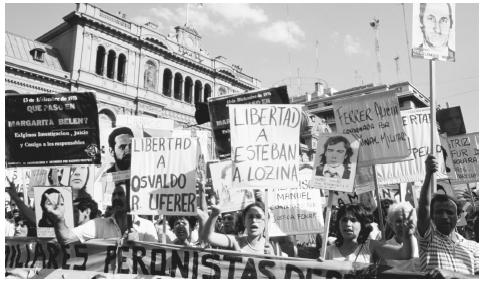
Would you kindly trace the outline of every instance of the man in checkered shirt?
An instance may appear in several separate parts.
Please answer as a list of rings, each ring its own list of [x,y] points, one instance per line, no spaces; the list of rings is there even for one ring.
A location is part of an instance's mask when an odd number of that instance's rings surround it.
[[[451,196],[447,195],[435,194],[431,200],[430,180],[433,173],[437,171],[437,162],[435,156],[429,155],[426,160],[426,176],[420,193],[418,213],[417,231],[416,235],[418,239],[419,247],[419,253],[422,271],[430,272],[430,275],[437,278],[476,278],[479,274],[479,248],[478,243],[466,239],[456,232],[456,224],[458,219],[458,215],[462,212],[461,204]]]

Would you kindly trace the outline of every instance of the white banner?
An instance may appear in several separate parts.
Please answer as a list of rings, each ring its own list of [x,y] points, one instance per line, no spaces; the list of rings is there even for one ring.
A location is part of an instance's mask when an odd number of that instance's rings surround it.
[[[354,191],[354,180],[356,172],[357,163],[359,148],[359,142],[351,135],[321,133],[319,137],[315,156],[314,157],[314,165],[312,186],[322,189],[340,191],[350,192]]]
[[[199,148],[197,138],[179,137],[150,137],[148,138],[134,138],[132,141],[132,152],[130,188],[130,200],[131,212],[137,214],[155,214],[160,213],[166,215],[197,215],[196,210],[196,170],[199,154]]]
[[[479,133],[471,133],[462,135],[447,137],[448,145],[458,179],[451,182],[457,184],[475,182],[479,182]]]
[[[298,186],[300,126],[302,118],[301,105],[281,105],[273,104],[269,105],[263,104],[237,105],[229,104],[231,143],[231,157],[233,161],[233,188],[294,188]]]
[[[430,137],[431,130],[430,108],[420,108],[402,111],[401,114],[404,127],[410,141],[411,147],[409,149],[414,159],[405,161],[386,164],[376,165],[378,184],[391,184],[412,182],[419,181],[424,181],[426,171],[425,168],[425,160],[431,150]],[[439,167],[436,176],[439,179],[447,179],[445,166],[441,144],[438,136],[435,141],[436,147],[436,156]]]
[[[373,164],[397,162],[402,160],[409,156],[409,140],[403,127],[398,100],[395,91],[389,91],[385,92],[368,94],[356,97],[334,100],[333,104],[334,108],[334,114],[338,133],[352,134],[360,141],[360,149],[358,163],[359,166],[365,166]]]

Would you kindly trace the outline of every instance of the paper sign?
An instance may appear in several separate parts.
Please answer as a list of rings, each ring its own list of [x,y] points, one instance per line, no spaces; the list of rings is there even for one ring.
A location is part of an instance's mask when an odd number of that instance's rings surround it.
[[[354,189],[354,180],[356,172],[358,152],[359,152],[359,142],[351,135],[321,133],[318,142],[316,153],[314,157],[314,172],[312,186],[322,189],[339,191],[352,192]]]
[[[360,143],[360,149],[358,163],[359,166],[365,166],[380,163],[387,163],[399,161],[409,156],[408,147],[410,149],[409,140],[403,126],[399,106],[395,90],[385,92],[368,94],[361,96],[342,99],[334,100],[334,112],[338,133],[353,134]]]
[[[233,188],[296,188],[298,185],[300,124],[302,119],[301,105],[257,105],[251,104],[239,105],[229,105],[230,116],[231,146],[233,165]]]
[[[35,210],[37,233],[37,237],[44,238],[51,238],[55,237],[54,224],[47,216],[45,210],[46,212],[47,207],[54,209],[59,206],[64,206],[64,211],[65,223],[68,228],[73,228],[74,226],[72,195],[71,187],[34,187]]]
[[[457,184],[475,182],[479,182],[479,133],[472,133],[468,134],[460,135],[456,136],[448,137],[448,143],[449,149],[455,168],[458,179],[453,182],[453,184]]]
[[[198,140],[196,138],[180,137],[160,137],[134,138],[132,141],[132,151],[130,189],[131,200],[130,200],[131,212],[135,214],[155,214],[160,213],[166,215],[197,215],[196,208],[196,169],[198,160],[199,152]]]
[[[116,123],[117,127],[129,127],[133,132],[135,137],[144,137],[165,136],[164,132],[168,131],[173,130],[174,126],[174,120],[161,118],[148,117],[144,116],[126,115],[116,115]]]

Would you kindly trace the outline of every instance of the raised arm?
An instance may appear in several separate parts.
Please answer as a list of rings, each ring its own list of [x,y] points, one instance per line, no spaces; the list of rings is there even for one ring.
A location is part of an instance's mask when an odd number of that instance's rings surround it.
[[[424,236],[430,224],[430,205],[431,193],[430,183],[432,175],[437,171],[437,162],[435,157],[430,154],[426,159],[425,163],[426,165],[426,173],[424,182],[420,192],[418,208],[417,221],[417,227],[419,235]]]
[[[15,202],[19,209],[20,214],[26,218],[29,222],[35,224],[36,222],[35,214],[34,210],[26,205],[20,198],[16,190],[15,184],[6,177],[9,183],[9,187],[6,188],[7,193],[10,195],[11,199]]]
[[[47,211],[46,210],[47,216],[54,224],[54,228],[57,239],[60,244],[67,244],[79,241],[79,239],[66,225],[64,214],[65,212],[65,207],[62,205],[58,205],[54,208],[46,207]]]
[[[212,212],[207,221],[204,230],[204,238],[212,245],[227,249],[236,249],[236,245],[237,246],[235,237],[231,235],[227,235],[215,232],[216,221],[220,213],[220,209],[216,206],[212,206]]]

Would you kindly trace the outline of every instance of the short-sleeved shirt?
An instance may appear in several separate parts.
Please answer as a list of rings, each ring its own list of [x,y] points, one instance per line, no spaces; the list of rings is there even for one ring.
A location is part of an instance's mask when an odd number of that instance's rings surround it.
[[[107,218],[96,218],[89,221],[80,226],[74,228],[73,232],[79,239],[82,242],[92,239],[107,239],[114,238],[118,239],[122,237],[122,232],[114,217],[112,216]],[[133,229],[138,232],[140,242],[141,241],[158,242],[158,238],[155,226],[151,221],[135,216],[133,223]]]
[[[455,231],[453,231],[456,241],[451,240],[454,238],[441,233],[437,230],[433,223],[431,223],[424,236],[421,237],[417,231],[416,233],[419,245],[419,253],[422,271],[428,271],[437,268],[458,273],[474,275],[479,272],[479,248],[478,243],[466,239]]]
[[[329,260],[344,261],[354,262],[371,263],[371,254],[369,244],[370,246],[370,240],[368,240],[363,244],[359,244],[355,251],[347,256],[343,256],[340,252],[339,248],[335,245],[327,247],[325,259]]]

